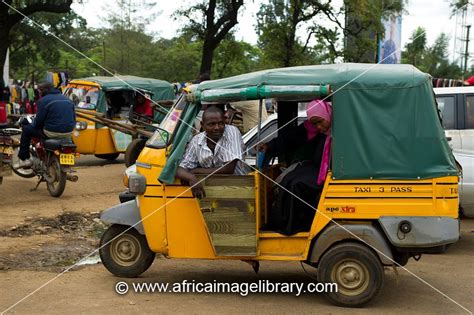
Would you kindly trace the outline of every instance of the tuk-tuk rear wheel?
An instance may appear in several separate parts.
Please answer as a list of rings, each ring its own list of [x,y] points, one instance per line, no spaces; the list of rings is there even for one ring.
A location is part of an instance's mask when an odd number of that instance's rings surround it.
[[[120,277],[127,277],[131,278],[136,277],[147,270],[151,266],[156,254],[149,249],[145,236],[138,233],[135,229],[128,226],[120,225],[115,224],[111,226],[106,230],[101,239],[99,252],[101,260],[105,267],[113,274]]]
[[[327,292],[325,295],[331,303],[341,306],[359,307],[369,302],[377,296],[380,292],[384,282],[384,269],[379,259],[373,251],[366,246],[355,242],[347,242],[339,244],[328,250],[323,256],[319,263],[318,270],[318,281],[324,283],[336,283],[338,287],[337,292]]]

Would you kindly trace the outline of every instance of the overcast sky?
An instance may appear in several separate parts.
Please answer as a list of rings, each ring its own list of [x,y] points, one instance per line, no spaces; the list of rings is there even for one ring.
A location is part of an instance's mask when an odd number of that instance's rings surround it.
[[[451,46],[449,50],[450,55],[453,55],[456,20],[454,17],[450,19],[451,12],[448,0],[409,0],[407,8],[408,14],[403,16],[402,23],[402,48],[410,37],[415,28],[419,26],[426,28],[428,44],[432,44],[439,33],[444,32],[450,36],[451,40]],[[181,8],[186,4],[190,5],[194,0],[175,0],[171,1],[163,0],[159,0],[156,7],[161,13],[154,22],[147,27],[147,31],[157,33],[159,37],[170,38],[176,36],[182,21],[175,21],[171,16],[176,9]],[[241,39],[253,44],[257,43],[257,36],[255,31],[256,15],[261,0],[254,1],[246,1],[245,8],[240,14],[239,23],[236,28],[237,39]],[[86,4],[73,4],[74,10],[87,19],[89,26],[96,27],[105,26],[105,23],[101,20],[106,14],[106,10],[101,9],[115,5],[116,0],[86,0]],[[474,30],[471,28],[471,47],[470,51],[474,53]],[[469,18],[474,25],[474,15],[471,10]],[[342,3],[342,0],[334,0],[335,4]],[[101,10],[97,7],[100,2]],[[143,0],[134,0],[138,2],[143,2]]]

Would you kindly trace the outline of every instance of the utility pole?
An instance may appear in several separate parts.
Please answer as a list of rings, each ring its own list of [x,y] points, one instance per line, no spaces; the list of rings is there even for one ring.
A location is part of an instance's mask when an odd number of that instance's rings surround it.
[[[107,67],[106,62],[106,52],[105,45],[105,41],[104,39],[102,43],[103,53],[103,67],[105,68]],[[102,70],[104,76],[106,75],[106,71],[104,70]]]
[[[463,72],[466,73],[467,69],[468,60],[469,54],[469,47],[470,35],[470,31],[471,25],[466,25],[466,41],[465,45],[464,62],[464,67]]]

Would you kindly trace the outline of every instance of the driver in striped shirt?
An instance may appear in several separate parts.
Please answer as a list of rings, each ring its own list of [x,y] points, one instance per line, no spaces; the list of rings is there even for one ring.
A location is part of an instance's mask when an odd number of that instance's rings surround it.
[[[248,167],[242,162],[244,149],[244,145],[241,134],[237,127],[225,124],[225,117],[224,112],[221,108],[214,106],[210,106],[204,111],[202,119],[202,126],[204,131],[194,136],[188,144],[186,151],[176,173],[175,177],[189,183],[192,188],[193,195],[201,199],[205,194],[203,187],[198,181],[195,174],[228,174],[243,175],[248,173]]]

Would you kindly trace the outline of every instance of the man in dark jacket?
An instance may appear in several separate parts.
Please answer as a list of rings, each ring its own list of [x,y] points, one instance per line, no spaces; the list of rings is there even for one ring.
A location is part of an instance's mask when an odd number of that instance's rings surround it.
[[[27,124],[22,127],[22,133],[20,143],[20,147],[18,155],[19,162],[14,168],[20,168],[31,167],[31,163],[29,151],[30,142],[32,138],[69,138],[75,126],[75,112],[74,103],[54,88],[50,82],[44,81],[39,84],[38,88],[41,98],[38,103],[38,108],[36,116],[31,124]]]

